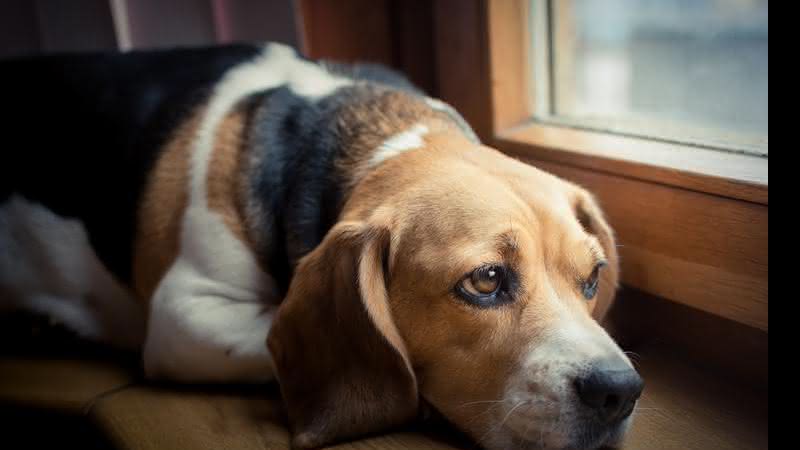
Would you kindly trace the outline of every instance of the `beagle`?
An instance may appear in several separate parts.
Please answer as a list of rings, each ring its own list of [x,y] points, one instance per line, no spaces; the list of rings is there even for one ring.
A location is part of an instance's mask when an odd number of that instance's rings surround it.
[[[0,154],[0,291],[4,306],[46,313],[88,338],[141,349],[147,377],[188,382],[260,382],[276,379],[280,386],[296,448],[309,448],[388,429],[414,419],[424,401],[488,449],[591,448],[618,443],[629,425],[643,383],[624,353],[598,324],[612,302],[619,275],[613,234],[591,194],[576,186],[482,145],[463,119],[447,104],[424,95],[401,76],[378,66],[317,63],[301,58],[289,47],[272,44],[116,54],[64,55],[0,63],[5,149]]]

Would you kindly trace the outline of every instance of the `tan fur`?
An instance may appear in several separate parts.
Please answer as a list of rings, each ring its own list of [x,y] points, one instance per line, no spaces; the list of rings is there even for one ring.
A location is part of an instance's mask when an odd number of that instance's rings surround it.
[[[242,104],[227,115],[219,125],[215,132],[214,147],[207,174],[207,207],[221,216],[225,224],[236,238],[247,245],[249,239],[244,225],[245,184],[246,178],[244,172],[246,165],[245,133],[249,114],[248,104]]]
[[[376,95],[370,96],[367,102],[354,101],[348,104],[338,113],[338,122],[342,144],[347,150],[343,158],[337,161],[337,169],[349,182],[344,190],[349,190],[373,168],[369,166],[370,157],[385,141],[398,133],[405,131],[417,124],[424,124],[433,132],[449,130],[459,134],[458,127],[444,113],[431,109],[419,96],[394,90],[386,90]],[[352,125],[359,124],[358,128]]]
[[[590,275],[596,256],[608,260],[599,294],[598,320],[607,309],[616,287],[618,269],[612,233],[591,197],[578,187],[486,147],[477,146],[458,134],[437,130],[425,136],[426,148],[393,157],[371,171],[355,186],[340,220],[370,228],[385,227],[389,235],[385,261],[389,308],[372,309],[373,298],[350,299],[356,304],[363,303],[368,311],[376,311],[371,325],[339,318],[348,327],[366,327],[385,334],[388,322],[400,334],[404,353],[413,366],[421,395],[460,427],[480,441],[509,410],[496,407],[509,378],[518,369],[521,353],[542,338],[566,309],[573,320],[590,322],[598,299],[587,303],[579,290],[580,277]],[[521,292],[517,301],[504,307],[479,309],[454,296],[453,286],[476,267],[488,261],[515,267],[521,278]],[[336,295],[334,291],[313,296],[302,310],[284,308],[276,320],[277,333],[271,333],[270,346],[285,355],[304,351],[284,328],[291,321],[330,344],[336,357],[315,362],[314,373],[329,373],[352,360],[353,348],[329,343],[337,338],[302,316],[323,298]],[[343,289],[324,280],[328,272],[303,269],[330,245],[327,238],[311,256],[303,259],[289,292],[296,308],[305,301],[301,290],[310,285]],[[315,410],[301,409],[300,417],[291,417],[307,441],[319,445],[333,437],[301,424],[315,423]],[[372,382],[383,374],[369,373],[360,375],[363,390],[380,389]],[[326,267],[349,267],[347,252],[333,252],[342,258]],[[287,400],[291,409],[300,393]],[[363,141],[363,152],[376,143]],[[293,377],[303,377],[305,372],[293,370]],[[388,425],[383,421],[371,424],[379,428]],[[362,170],[356,163],[349,170]],[[282,360],[275,361],[281,372]]]
[[[159,282],[178,256],[182,218],[188,202],[188,188],[191,148],[196,138],[196,131],[202,117],[202,111],[195,111],[189,119],[179,127],[173,136],[167,141],[146,182],[137,216],[138,225],[134,244],[133,267],[133,287],[138,297],[144,301],[149,301]]]
[[[158,159],[145,186],[138,216],[138,232],[135,240],[133,282],[136,292],[141,299],[149,299],[163,276],[178,256],[182,218],[187,205],[191,149],[196,140],[196,131],[203,114],[198,111],[169,139],[164,150]],[[245,129],[249,115],[249,105],[244,103],[231,111],[222,121],[215,132],[214,147],[207,174],[207,205],[210,210],[219,214],[234,236],[243,242],[248,244],[248,237],[243,220],[243,211],[245,199],[244,173],[247,153],[244,144]]]
[[[299,263],[295,277],[308,282],[293,283],[279,311],[270,334],[269,347],[278,370],[280,385],[293,431],[293,446],[303,448],[314,448],[339,440],[387,428],[413,418],[417,411],[418,395],[416,381],[405,347],[391,317],[381,260],[389,238],[388,229],[357,223],[342,222],[329,232],[324,241]]]
[[[361,187],[370,193],[365,196],[354,193],[353,199],[379,199],[400,186],[412,186],[392,195],[392,209],[397,218],[392,232],[398,248],[393,256],[391,293],[393,315],[415,364],[422,394],[452,420],[480,439],[492,424],[490,403],[470,403],[492,401],[503,397],[504,383],[517,367],[521,352],[536,342],[553,324],[557,308],[566,305],[580,319],[587,321],[596,301],[586,302],[577,289],[576,273],[588,275],[594,266],[585,242],[592,238],[582,230],[574,209],[579,197],[595,227],[602,231],[603,256],[609,259],[600,295],[605,313],[616,288],[617,272],[616,251],[605,221],[586,193],[573,185],[486,148],[478,148],[461,138],[441,133],[427,137],[428,147],[389,162]],[[526,292],[520,302],[498,309],[480,310],[461,302],[446,291],[481,262],[499,260],[520,266]],[[489,238],[510,230],[515,236],[516,249],[511,255],[500,255],[498,243]],[[351,204],[353,213],[366,216],[375,204]],[[494,414],[507,414],[502,408]]]

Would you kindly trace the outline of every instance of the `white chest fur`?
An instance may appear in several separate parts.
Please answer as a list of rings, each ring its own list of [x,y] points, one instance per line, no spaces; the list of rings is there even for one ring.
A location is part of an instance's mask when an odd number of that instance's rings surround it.
[[[146,373],[153,377],[164,377],[185,381],[262,380],[272,378],[272,364],[265,343],[273,315],[266,305],[275,303],[276,290],[274,280],[261,270],[251,249],[234,236],[218,214],[208,208],[206,180],[212,153],[215,133],[224,117],[239,101],[254,93],[285,84],[297,94],[312,99],[329,94],[350,81],[332,75],[313,63],[298,59],[291,48],[270,44],[260,56],[229,71],[215,88],[200,125],[192,151],[190,170],[189,201],[182,223],[179,255],[176,261],[159,284],[151,300],[144,356]]]

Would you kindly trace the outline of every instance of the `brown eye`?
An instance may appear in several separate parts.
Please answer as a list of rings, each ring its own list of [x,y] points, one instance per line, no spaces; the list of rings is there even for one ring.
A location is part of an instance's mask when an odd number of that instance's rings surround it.
[[[455,286],[454,293],[464,301],[479,308],[489,308],[498,307],[512,302],[519,288],[519,284],[516,272],[509,270],[502,265],[488,264],[477,268],[465,275]]]
[[[496,266],[488,266],[474,270],[470,276],[464,280],[463,286],[466,291],[476,296],[493,294],[499,289],[502,280],[500,267]]]

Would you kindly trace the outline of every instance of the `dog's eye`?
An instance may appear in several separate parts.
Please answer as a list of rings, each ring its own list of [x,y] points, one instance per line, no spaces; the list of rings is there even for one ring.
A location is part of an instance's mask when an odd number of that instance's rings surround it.
[[[597,264],[588,278],[582,284],[582,292],[584,296],[588,301],[594,298],[597,292],[599,283],[599,272],[602,267],[606,265],[604,261]]]
[[[458,284],[455,291],[465,300],[477,306],[484,307],[495,306],[504,303],[508,300],[508,275],[505,268],[499,265],[486,265],[476,269],[462,279]]]
[[[477,269],[473,271],[469,279],[465,280],[464,288],[473,295],[487,295],[495,293],[499,289],[501,282],[501,268],[498,266],[489,266]]]

